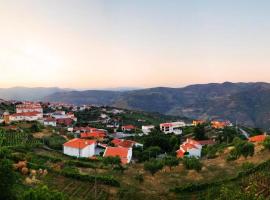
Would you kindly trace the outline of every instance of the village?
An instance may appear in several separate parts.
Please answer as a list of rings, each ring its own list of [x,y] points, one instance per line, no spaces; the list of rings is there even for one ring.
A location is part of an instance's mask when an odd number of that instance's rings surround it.
[[[32,122],[36,121],[46,126],[56,127],[59,126],[64,128],[67,132],[72,133],[73,138],[63,144],[63,154],[76,157],[93,158],[100,155],[104,157],[112,156],[113,157],[119,156],[123,164],[129,164],[132,160],[132,147],[143,147],[143,144],[138,143],[135,141],[123,139],[135,134],[139,136],[150,134],[153,129],[155,129],[155,125],[143,125],[140,127],[130,124],[120,125],[119,121],[114,121],[108,116],[108,112],[114,115],[126,112],[122,110],[115,109],[107,111],[104,107],[101,113],[97,120],[114,131],[110,134],[107,129],[102,129],[86,126],[76,126],[77,118],[73,112],[76,111],[83,111],[86,109],[91,109],[91,106],[85,106],[78,107],[71,105],[61,103],[51,104],[47,107],[53,111],[44,113],[42,105],[40,103],[28,102],[23,102],[19,104],[16,104],[16,113],[11,114],[8,112],[4,112],[2,118],[0,121],[7,125],[16,122]],[[176,156],[179,158],[183,158],[185,156],[201,158],[202,147],[206,145],[211,145],[215,144],[215,140],[205,140],[197,141],[190,138],[186,138],[186,141],[184,141],[176,152]],[[165,134],[173,134],[177,136],[182,135],[182,128],[190,126],[196,126],[207,122],[204,120],[194,120],[189,124],[182,121],[160,123],[159,126],[160,131]],[[211,126],[216,129],[221,129],[233,125],[228,121],[211,121]],[[102,142],[107,141],[107,144]],[[111,140],[108,142],[108,138]],[[108,145],[109,143],[113,145]]]
[[[75,198],[71,188],[76,188],[75,194],[80,195],[80,187],[87,188],[85,194],[76,199],[87,199],[97,194],[99,199],[116,199],[122,190],[113,195],[111,187],[119,187],[120,182],[131,193],[129,179],[131,178],[143,185],[152,183],[153,178],[161,181],[155,190],[162,186],[162,191],[168,194],[163,198],[173,199],[180,194],[187,193],[186,185],[180,180],[184,180],[190,184],[204,180],[212,181],[224,179],[222,173],[235,177],[246,160],[240,161],[242,156],[258,164],[262,161],[256,157],[262,157],[265,161],[268,157],[267,150],[262,150],[262,144],[270,140],[268,136],[264,131],[241,126],[237,126],[227,120],[205,120],[187,119],[171,116],[165,116],[154,113],[147,113],[103,106],[86,105],[78,106],[63,103],[23,102],[11,101],[5,102],[6,108],[0,120],[0,143],[2,148],[8,148],[13,152],[10,156],[15,162],[15,169],[21,172],[25,179],[23,183],[32,187],[43,182],[50,188],[54,188]],[[137,194],[151,195],[138,186],[134,192],[141,191]],[[80,182],[85,181],[95,185],[88,187]],[[65,177],[65,183],[59,183],[60,177]],[[70,179],[76,179],[79,183],[73,183]],[[175,193],[168,192],[167,187],[171,190],[175,190]],[[177,184],[173,187],[172,182],[177,180]],[[98,194],[91,192],[95,187]],[[225,167],[218,167],[222,162]],[[121,194],[126,198],[128,193]]]

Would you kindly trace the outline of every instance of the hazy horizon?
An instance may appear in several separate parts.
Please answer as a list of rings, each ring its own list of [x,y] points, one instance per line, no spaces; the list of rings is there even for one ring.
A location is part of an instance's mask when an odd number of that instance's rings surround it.
[[[19,0],[0,0],[0,24],[1,28],[0,47],[0,88],[8,88],[17,86],[32,87],[54,87],[78,89],[130,88],[171,87],[182,87],[193,84],[232,82],[270,82],[270,50],[270,23],[270,2],[265,0],[257,1],[245,0],[234,1],[192,0],[188,1],[174,0],[169,1],[155,0],[139,0],[135,1],[117,0],[80,0],[76,1],[68,0]]]

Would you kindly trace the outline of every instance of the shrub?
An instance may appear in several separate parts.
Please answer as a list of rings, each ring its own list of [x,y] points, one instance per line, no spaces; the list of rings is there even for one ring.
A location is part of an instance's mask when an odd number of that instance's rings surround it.
[[[186,157],[184,158],[183,159],[183,163],[186,169],[190,170],[193,169],[197,171],[200,171],[202,167],[202,163],[199,161],[200,160],[194,157]]]
[[[168,165],[170,169],[170,171],[173,166],[177,166],[179,163],[179,159],[175,158],[177,157],[168,156],[170,157],[166,157],[164,160],[164,163],[167,167]]]
[[[148,171],[153,175],[157,172],[162,169],[164,165],[163,164],[160,160],[155,160],[153,159],[149,161],[144,164],[144,168],[147,172]]]
[[[268,137],[270,136],[266,137],[265,141],[263,143],[264,148],[270,150],[270,137]]]

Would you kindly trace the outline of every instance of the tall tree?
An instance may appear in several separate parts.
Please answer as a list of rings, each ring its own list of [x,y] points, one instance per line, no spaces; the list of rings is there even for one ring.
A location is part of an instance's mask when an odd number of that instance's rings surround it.
[[[15,199],[15,196],[13,192],[14,185],[16,181],[16,176],[14,170],[13,172],[12,164],[8,159],[4,159],[0,161],[0,200],[10,200]]]

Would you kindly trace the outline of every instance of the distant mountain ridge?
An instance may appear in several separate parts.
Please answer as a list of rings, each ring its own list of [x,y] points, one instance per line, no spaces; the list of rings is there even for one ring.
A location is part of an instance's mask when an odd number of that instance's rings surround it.
[[[163,87],[144,89],[129,91],[107,91],[93,90],[81,91],[59,92],[45,97],[44,100],[49,101],[58,101],[77,104],[92,104],[114,106],[123,108],[153,112],[158,112],[163,114],[176,115],[197,119],[228,119],[234,122],[236,121],[246,125],[266,128],[270,128],[270,84],[261,82],[251,83],[236,83],[226,82],[221,84],[215,83],[191,85],[183,88],[171,88]]]
[[[71,91],[68,89],[63,89],[56,87],[35,87],[31,88],[27,87],[13,87],[11,88],[0,88],[0,98],[7,100],[17,100],[21,101],[26,100],[34,101],[41,100],[45,97],[52,94],[59,92]]]
[[[69,89],[63,89],[55,87],[47,88],[40,87],[36,88],[32,88],[18,87],[6,89],[0,89],[0,99],[25,100],[60,102],[65,102],[75,104],[89,104],[115,106],[115,107],[138,110],[185,117],[197,119],[228,119],[234,122],[238,122],[250,126],[270,128],[270,84],[262,82],[250,83],[236,83],[226,82],[221,84],[215,83],[191,85],[183,88],[176,88],[160,87],[145,89],[139,89],[127,91],[95,90],[76,91]]]

